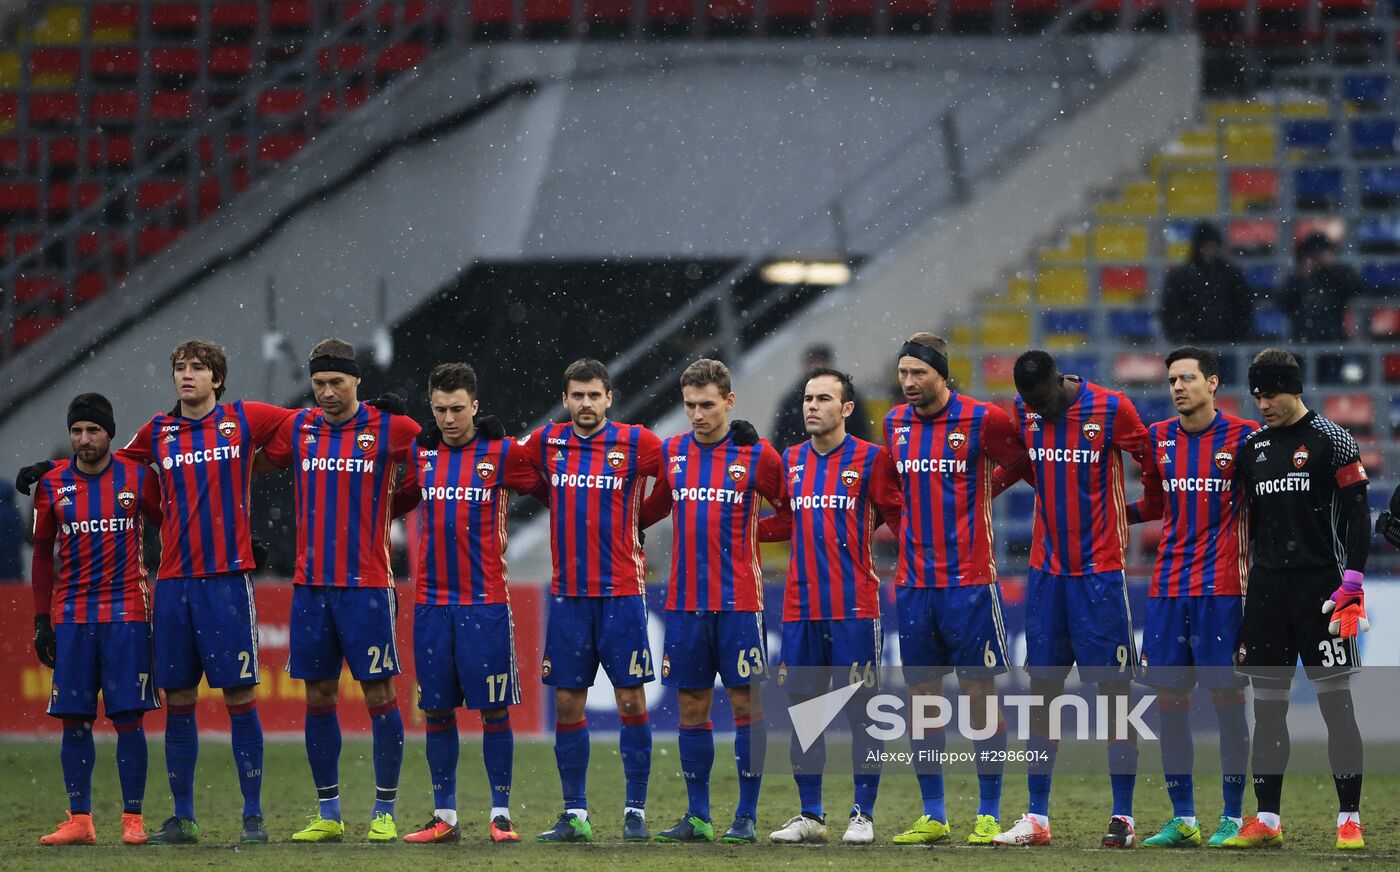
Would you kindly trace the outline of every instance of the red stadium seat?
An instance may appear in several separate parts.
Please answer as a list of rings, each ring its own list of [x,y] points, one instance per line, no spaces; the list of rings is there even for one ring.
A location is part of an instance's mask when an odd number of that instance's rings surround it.
[[[245,45],[212,46],[209,51],[208,62],[208,70],[211,75],[232,77],[246,75],[251,71],[253,64],[252,47]]]
[[[479,0],[471,5],[472,19],[475,24],[496,27],[510,25],[513,15],[513,5],[512,0]]]
[[[30,94],[29,108],[29,119],[34,124],[53,124],[77,121],[80,107],[78,94],[74,92],[35,92]]]
[[[769,0],[767,7],[767,14],[769,18],[778,19],[793,19],[810,21],[815,18],[817,13],[815,0]]]
[[[149,18],[152,28],[158,31],[193,30],[197,28],[200,14],[199,4],[188,2],[158,2],[151,5]]]
[[[27,315],[17,319],[12,335],[12,341],[15,348],[20,348],[33,342],[57,327],[61,319],[54,316]]]
[[[221,2],[213,6],[210,16],[211,26],[215,29],[251,29],[257,26],[259,13],[258,2]]]
[[[1117,356],[1114,361],[1114,377],[1117,382],[1132,384],[1159,384],[1162,379],[1162,363],[1159,355],[1145,353],[1125,353]]]
[[[1265,219],[1232,220],[1227,227],[1227,246],[1239,254],[1261,255],[1272,253],[1277,245],[1279,230],[1277,222]]]
[[[185,183],[175,180],[149,180],[139,184],[137,191],[137,207],[144,211],[152,211],[180,204],[185,198]]]
[[[87,162],[90,167],[113,166],[129,166],[133,158],[133,143],[131,138],[127,136],[109,136],[89,138]]]
[[[258,100],[257,111],[259,116],[269,118],[285,118],[289,116],[300,114],[305,108],[306,96],[305,92],[299,89],[268,89],[261,93]]]
[[[84,210],[92,206],[101,198],[102,190],[100,184],[93,182],[83,182],[74,187],[70,182],[59,182],[50,184],[47,195],[48,209],[50,213],[65,213]]]
[[[264,136],[259,143],[258,156],[259,160],[266,162],[278,162],[288,159],[297,153],[309,140],[308,135],[297,133],[287,133]]]
[[[100,272],[90,271],[79,276],[75,284],[75,301],[80,304],[88,302],[102,295],[108,286],[105,278]]]
[[[149,108],[150,118],[156,121],[182,121],[189,120],[192,114],[193,96],[191,92],[183,90],[157,92],[152,95]]]
[[[172,244],[185,232],[179,228],[170,227],[148,226],[141,230],[138,237],[138,253],[140,257],[146,258],[158,253]]]
[[[630,21],[632,13],[632,0],[585,0],[583,16],[585,21],[591,24],[626,24]]]
[[[93,73],[97,78],[120,79],[132,79],[139,75],[141,64],[140,50],[133,48],[94,47],[91,54],[90,62]]]
[[[154,73],[162,75],[177,74],[194,74],[198,72],[200,63],[199,50],[192,46],[162,46],[151,50],[151,67]]]
[[[29,60],[31,75],[35,76],[56,75],[77,75],[80,64],[80,53],[78,49],[54,47],[35,47],[31,52]]]
[[[1382,359],[1382,365],[1383,377],[1386,382],[1391,384],[1400,383],[1400,353],[1391,352],[1384,355]]]
[[[271,5],[269,13],[269,24],[276,29],[287,30],[305,30],[311,26],[312,16],[311,4],[306,0],[278,0]]]
[[[753,0],[706,0],[706,15],[712,22],[725,22],[732,23],[747,22],[753,18],[755,5]]]
[[[139,25],[140,10],[137,3],[100,3],[92,7],[90,20],[93,30],[106,29],[135,28]]]
[[[328,91],[323,94],[318,102],[317,110],[320,117],[326,119],[351,111],[363,105],[369,98],[368,88],[358,86],[349,88],[342,91]]]
[[[1370,394],[1332,394],[1324,398],[1323,407],[1323,415],[1350,431],[1356,436],[1369,436],[1374,430],[1374,403]]]
[[[36,183],[29,183],[16,183],[0,184],[0,212],[37,212],[40,204],[40,186]]]
[[[865,18],[874,16],[877,8],[877,0],[830,0],[828,7],[828,14],[833,18]]]
[[[367,47],[361,43],[347,42],[321,49],[318,55],[318,65],[324,71],[347,70],[354,69],[363,63],[367,55]]]
[[[1400,339],[1400,307],[1384,306],[1372,310],[1369,320],[1370,333],[1372,338],[1380,340],[1395,340]]]
[[[657,22],[676,23],[689,22],[693,19],[694,5],[690,0],[647,0],[646,7],[646,16],[648,21]]]
[[[428,53],[428,46],[416,43],[405,43],[388,46],[379,56],[376,63],[376,71],[382,73],[395,73],[411,69],[423,61]]]
[[[92,121],[99,122],[131,122],[135,120],[140,110],[140,97],[135,91],[98,92],[92,95],[89,107],[89,114]]]
[[[9,246],[13,245],[13,256],[22,257],[35,249],[41,238],[40,234],[35,232],[8,232],[0,229],[0,258],[8,258],[11,252]]]
[[[15,298],[17,302],[25,303],[39,300],[60,301],[64,295],[63,287],[58,278],[50,275],[20,275],[15,280]]]

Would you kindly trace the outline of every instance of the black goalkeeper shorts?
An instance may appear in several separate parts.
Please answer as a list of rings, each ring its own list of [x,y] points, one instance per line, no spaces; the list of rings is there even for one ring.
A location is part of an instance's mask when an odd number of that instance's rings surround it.
[[[1235,655],[1235,671],[1243,676],[1292,679],[1300,657],[1307,675],[1313,681],[1356,672],[1361,667],[1357,639],[1344,640],[1331,634],[1328,629],[1331,616],[1322,614],[1322,606],[1341,583],[1339,571],[1331,569],[1268,570],[1255,567],[1249,573],[1242,625]]]

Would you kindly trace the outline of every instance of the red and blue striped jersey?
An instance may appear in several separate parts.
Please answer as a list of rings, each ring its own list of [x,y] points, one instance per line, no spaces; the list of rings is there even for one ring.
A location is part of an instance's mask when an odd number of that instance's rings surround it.
[[[701,443],[690,433],[669,438],[663,443],[661,475],[643,507],[643,527],[671,514],[673,525],[670,583],[665,607],[672,611],[763,611],[763,583],[758,534],[760,499],[766,499],[780,511],[786,511],[786,484],[782,459],[766,439],[749,446],[736,446],[730,433],[714,444]]]
[[[615,596],[640,595],[643,591],[645,571],[644,554],[639,538],[640,509],[647,478],[660,474],[661,439],[645,427],[606,421],[598,431],[585,438],[575,433],[572,424],[549,424],[518,440],[531,464],[549,485],[551,547],[553,562],[552,592],[559,596]]]
[[[155,471],[141,463],[114,455],[103,472],[89,476],[70,463],[54,468],[38,481],[34,502],[35,588],[46,586],[51,595],[56,594],[49,612],[54,623],[105,623],[149,620],[147,574],[142,555],[144,518],[158,523],[161,517],[161,494]],[[57,553],[56,573],[53,557]]]
[[[1218,411],[1210,424],[1198,434],[1186,430],[1177,416],[1154,424],[1149,428],[1149,452],[1143,464],[1144,497],[1130,508],[1130,515],[1145,520],[1162,519],[1162,534],[1149,588],[1149,596],[1241,595],[1250,562],[1247,512],[1248,494],[1241,492],[1240,461],[1246,437],[1259,425]]]
[[[392,506],[391,493],[396,465],[409,462],[412,444],[421,428],[409,417],[387,414],[361,401],[354,416],[336,425],[325,420],[322,409],[300,409],[284,424],[265,452],[276,466],[292,466],[297,524],[295,584],[341,587],[392,587],[394,582],[389,563],[389,526]]]
[[[250,525],[250,488],[255,450],[264,447],[294,411],[262,403],[243,400],[219,404],[201,419],[191,419],[176,415],[158,415],[148,422],[118,454],[159,468],[163,501],[162,554],[158,579],[201,577],[253,570],[255,566],[252,555]]]
[[[946,405],[932,416],[923,417],[908,403],[891,408],[884,421],[885,442],[900,478],[904,509],[900,534],[896,585],[939,588],[991,583],[997,580],[992,527],[992,473],[995,465],[1012,465],[1025,455],[1009,415],[1000,408],[953,391]]]
[[[505,554],[508,542],[507,521],[509,498],[506,488],[528,495],[541,487],[540,476],[525,457],[526,452],[513,439],[493,440],[478,434],[462,446],[453,447],[442,441],[436,448],[416,444],[401,489],[418,491],[418,555],[414,575],[416,604],[432,605],[483,605],[509,602]]]
[[[1020,396],[1016,401],[1017,422],[1021,438],[1027,448],[1036,495],[1030,567],[1058,575],[1085,575],[1124,569],[1127,520],[1121,451],[1126,451],[1142,463],[1148,435],[1134,406],[1124,394],[1081,380],[1077,396],[1056,420],[1046,420],[1026,407]]]
[[[880,617],[879,584],[872,552],[874,533],[880,522],[898,534],[901,512],[901,495],[893,462],[885,448],[849,435],[826,456],[814,450],[810,440],[788,448],[784,454],[791,512],[765,518],[760,524],[761,541],[792,540],[785,592],[783,621],[876,618]]]

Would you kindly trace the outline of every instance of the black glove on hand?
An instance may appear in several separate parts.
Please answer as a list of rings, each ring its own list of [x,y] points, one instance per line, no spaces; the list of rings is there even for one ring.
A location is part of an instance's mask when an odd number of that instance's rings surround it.
[[[441,433],[435,421],[422,428],[417,438],[417,442],[422,448],[435,449],[439,447],[441,443]]]
[[[1397,486],[1391,497],[1389,511],[1381,512],[1376,523],[1375,532],[1380,534],[1395,547],[1400,548],[1400,486]]]
[[[504,426],[495,415],[480,415],[475,421],[476,430],[487,438],[500,440],[507,438]]]
[[[759,443],[760,437],[756,429],[748,420],[737,419],[730,422],[730,428],[733,435],[734,444],[740,446],[749,446]]]
[[[35,616],[34,622],[35,626],[34,645],[38,658],[43,665],[51,669],[55,667],[56,657],[56,638],[49,615]]]
[[[51,461],[42,461],[35,464],[21,468],[16,476],[15,485],[17,491],[26,496],[30,495],[32,487],[50,470],[56,465]]]
[[[392,392],[387,392],[372,400],[367,401],[367,404],[378,409],[383,413],[401,415],[407,415],[407,407],[405,399]]]
[[[255,568],[266,568],[269,558],[270,552],[266,542],[255,536],[251,538],[251,550]]]

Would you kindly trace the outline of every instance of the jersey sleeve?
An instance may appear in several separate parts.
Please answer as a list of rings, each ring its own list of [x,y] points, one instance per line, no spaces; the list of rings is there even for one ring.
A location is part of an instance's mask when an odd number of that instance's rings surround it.
[[[538,474],[543,474],[544,470],[543,456],[540,447],[543,443],[545,427],[541,427],[517,439],[512,447],[512,452],[518,451],[525,462],[529,464]]]
[[[399,415],[390,415],[390,450],[392,460],[412,466],[411,462],[416,438],[421,431],[420,425],[410,417]]]
[[[1141,465],[1145,463],[1148,453],[1148,433],[1135,407],[1127,396],[1120,396],[1115,416],[1114,431],[1114,444],[1122,450],[1127,452]]]
[[[1162,472],[1159,466],[1154,452],[1148,452],[1143,460],[1141,478],[1143,490],[1143,497],[1127,506],[1128,522],[1132,524],[1161,519],[1163,515],[1165,502],[1162,487]],[[1149,430],[1149,444],[1154,441]]]
[[[54,546],[56,535],[49,492],[41,480],[36,487],[34,501],[34,545],[31,560],[31,580],[33,591],[35,616],[49,615],[51,611],[53,590],[55,585],[55,569]]]
[[[660,478],[663,472],[662,455],[662,449],[663,443],[660,437],[647,428],[641,428],[638,444],[638,459],[640,471],[645,475]]]
[[[282,425],[290,420],[297,410],[254,401],[245,401],[242,408],[251,428],[254,445],[262,448],[281,431]]]
[[[530,461],[532,452],[522,447],[518,441],[508,438],[504,481],[505,486],[519,494],[531,496],[548,507],[549,497],[549,489],[539,470]]]
[[[42,479],[36,484],[33,505],[34,516],[33,537],[36,541],[42,538],[51,540],[56,538],[56,527],[54,523],[52,512],[52,504],[49,492]]]
[[[642,503],[639,523],[641,529],[646,529],[668,516],[674,505],[672,489],[663,469],[662,475],[658,477],[650,492]]]
[[[142,515],[148,523],[159,526],[163,519],[163,502],[158,477],[152,472],[146,469],[142,486],[140,501]]]
[[[295,422],[292,417],[288,415],[276,429],[272,436],[261,445],[261,453],[275,468],[284,468],[290,466],[293,461],[292,445]]]
[[[757,492],[778,511],[788,511],[787,499],[788,495],[786,469],[781,457],[775,448],[765,440],[761,440],[756,485]]]
[[[1367,475],[1360,459],[1359,446],[1350,433],[1338,426],[1334,426],[1326,429],[1330,447],[1331,462],[1337,488],[1343,489],[1367,480]]]
[[[398,518],[404,516],[415,508],[421,501],[421,489],[418,476],[418,464],[416,456],[411,452],[404,466],[404,471],[401,481],[391,494],[391,517]]]
[[[885,448],[879,448],[873,469],[873,478],[871,492],[873,500],[882,520],[897,537],[900,531],[900,523],[903,506],[901,488],[896,469],[891,456]]]
[[[992,497],[996,496],[1021,480],[1031,481],[1032,468],[1028,451],[1015,424],[1007,413],[999,406],[989,406],[984,419],[982,437],[983,449],[997,466],[992,475]]]
[[[124,448],[121,449],[116,453],[125,458],[144,464],[151,464],[154,460],[152,449],[152,435],[154,418],[141,427]]]

